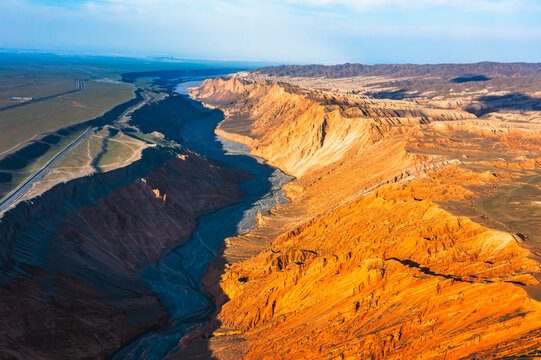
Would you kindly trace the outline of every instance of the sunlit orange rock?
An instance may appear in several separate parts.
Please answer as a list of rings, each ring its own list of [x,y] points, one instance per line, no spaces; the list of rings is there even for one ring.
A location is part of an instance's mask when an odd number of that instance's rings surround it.
[[[298,178],[284,187],[292,202],[260,216],[258,230],[227,240],[224,251],[225,267],[218,261],[209,270],[204,282],[217,304],[211,339],[198,342],[211,349],[218,359],[475,359],[515,357],[534,358],[541,349],[541,314],[538,253],[535,247],[537,213],[534,207],[519,225],[526,231],[518,232],[505,196],[514,188],[523,201],[532,201],[541,171],[541,136],[535,123],[505,124],[495,119],[485,120],[458,110],[441,109],[404,101],[370,99],[358,102],[284,84],[219,79],[206,82],[191,95],[223,110],[227,116],[217,133],[250,146],[254,153]],[[502,204],[494,210],[484,203],[493,198]]]

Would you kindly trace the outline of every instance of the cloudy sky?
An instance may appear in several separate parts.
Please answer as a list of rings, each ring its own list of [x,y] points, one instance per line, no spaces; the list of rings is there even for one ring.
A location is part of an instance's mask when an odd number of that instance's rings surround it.
[[[493,61],[541,61],[541,0],[92,0],[0,0],[0,48],[66,51],[94,54],[174,56],[184,58],[262,61],[290,63],[330,63],[359,62],[368,64],[379,63],[421,63]]]

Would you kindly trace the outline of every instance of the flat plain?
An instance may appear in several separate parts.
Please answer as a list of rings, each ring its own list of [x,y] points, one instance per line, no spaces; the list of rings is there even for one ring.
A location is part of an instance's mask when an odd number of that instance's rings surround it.
[[[0,112],[0,155],[10,152],[45,133],[53,133],[60,128],[89,120],[99,116],[115,106],[133,98],[134,87],[128,84],[109,83],[92,81],[86,81],[84,90],[42,102],[33,103]]]

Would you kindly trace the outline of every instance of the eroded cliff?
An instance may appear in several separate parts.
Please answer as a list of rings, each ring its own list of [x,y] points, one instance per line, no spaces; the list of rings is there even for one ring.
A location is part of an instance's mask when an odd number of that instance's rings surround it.
[[[471,114],[456,110],[433,109],[428,107],[417,106],[401,101],[376,101],[370,99],[352,102],[348,99],[320,92],[312,92],[291,85],[271,83],[251,83],[233,78],[229,80],[218,79],[207,81],[191,95],[211,106],[219,106],[229,118],[220,125],[217,134],[247,144],[253,148],[253,154],[264,158],[274,165],[297,177],[335,162],[342,158],[352,147],[367,147],[375,144],[388,134],[405,132],[410,125],[445,120],[456,120],[470,118]]]
[[[22,203],[4,215],[0,225],[3,246],[2,285],[0,292],[0,352],[7,358],[42,359],[105,358],[131,338],[152,326],[166,324],[167,316],[158,299],[140,277],[139,271],[164,256],[172,248],[187,240],[195,226],[197,217],[203,213],[228,205],[239,200],[243,195],[237,186],[243,176],[226,171],[193,152],[180,149],[158,149],[146,149],[142,159],[125,168],[74,180],[57,186],[33,200]]]
[[[414,359],[532,357],[539,352],[541,309],[539,302],[539,211],[538,207],[541,141],[538,125],[527,114],[518,119],[478,118],[473,114],[398,100],[349,100],[330,93],[277,83],[249,82],[236,79],[218,79],[206,82],[191,95],[223,110],[228,116],[216,132],[251,146],[254,153],[298,177],[284,188],[292,202],[260,216],[257,230],[227,240],[223,255],[226,265],[217,261],[204,279],[218,306],[213,324],[216,330],[209,340],[198,340],[186,353],[194,356],[202,345],[211,349],[215,357],[226,359],[302,358],[345,359]],[[513,209],[522,209],[520,220],[513,216]]]

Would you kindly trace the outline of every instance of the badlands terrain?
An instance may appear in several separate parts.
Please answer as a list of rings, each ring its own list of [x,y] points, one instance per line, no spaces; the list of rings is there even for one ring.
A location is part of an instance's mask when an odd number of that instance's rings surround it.
[[[541,64],[479,64],[465,65],[397,65],[287,66],[261,69],[207,81],[191,93],[194,98],[224,111],[226,117],[215,133],[247,145],[253,153],[296,178],[284,187],[290,202],[260,216],[257,230],[227,239],[221,261],[215,261],[203,280],[217,304],[209,340],[194,340],[193,355],[198,347],[208,347],[218,359],[485,359],[489,358],[526,359],[541,357],[541,295],[539,262],[541,254]]]
[[[541,356],[541,64],[498,64],[282,66],[249,70],[169,63],[87,65],[77,62],[70,67],[92,72],[85,89],[53,99],[78,115],[75,124],[48,112],[49,131],[39,130],[19,147],[45,142],[48,135],[66,137],[39,156],[9,153],[0,158],[4,193],[9,193],[79,135],[88,134],[3,212],[0,222],[0,358],[17,359],[533,359]],[[81,113],[72,96],[99,95],[104,76],[115,83],[107,89],[116,95]],[[65,73],[56,83],[58,92],[73,90],[74,81],[64,81]],[[45,96],[50,90],[40,81],[33,96]],[[45,104],[47,100],[6,110],[2,113]],[[63,136],[65,126],[75,131]]]

